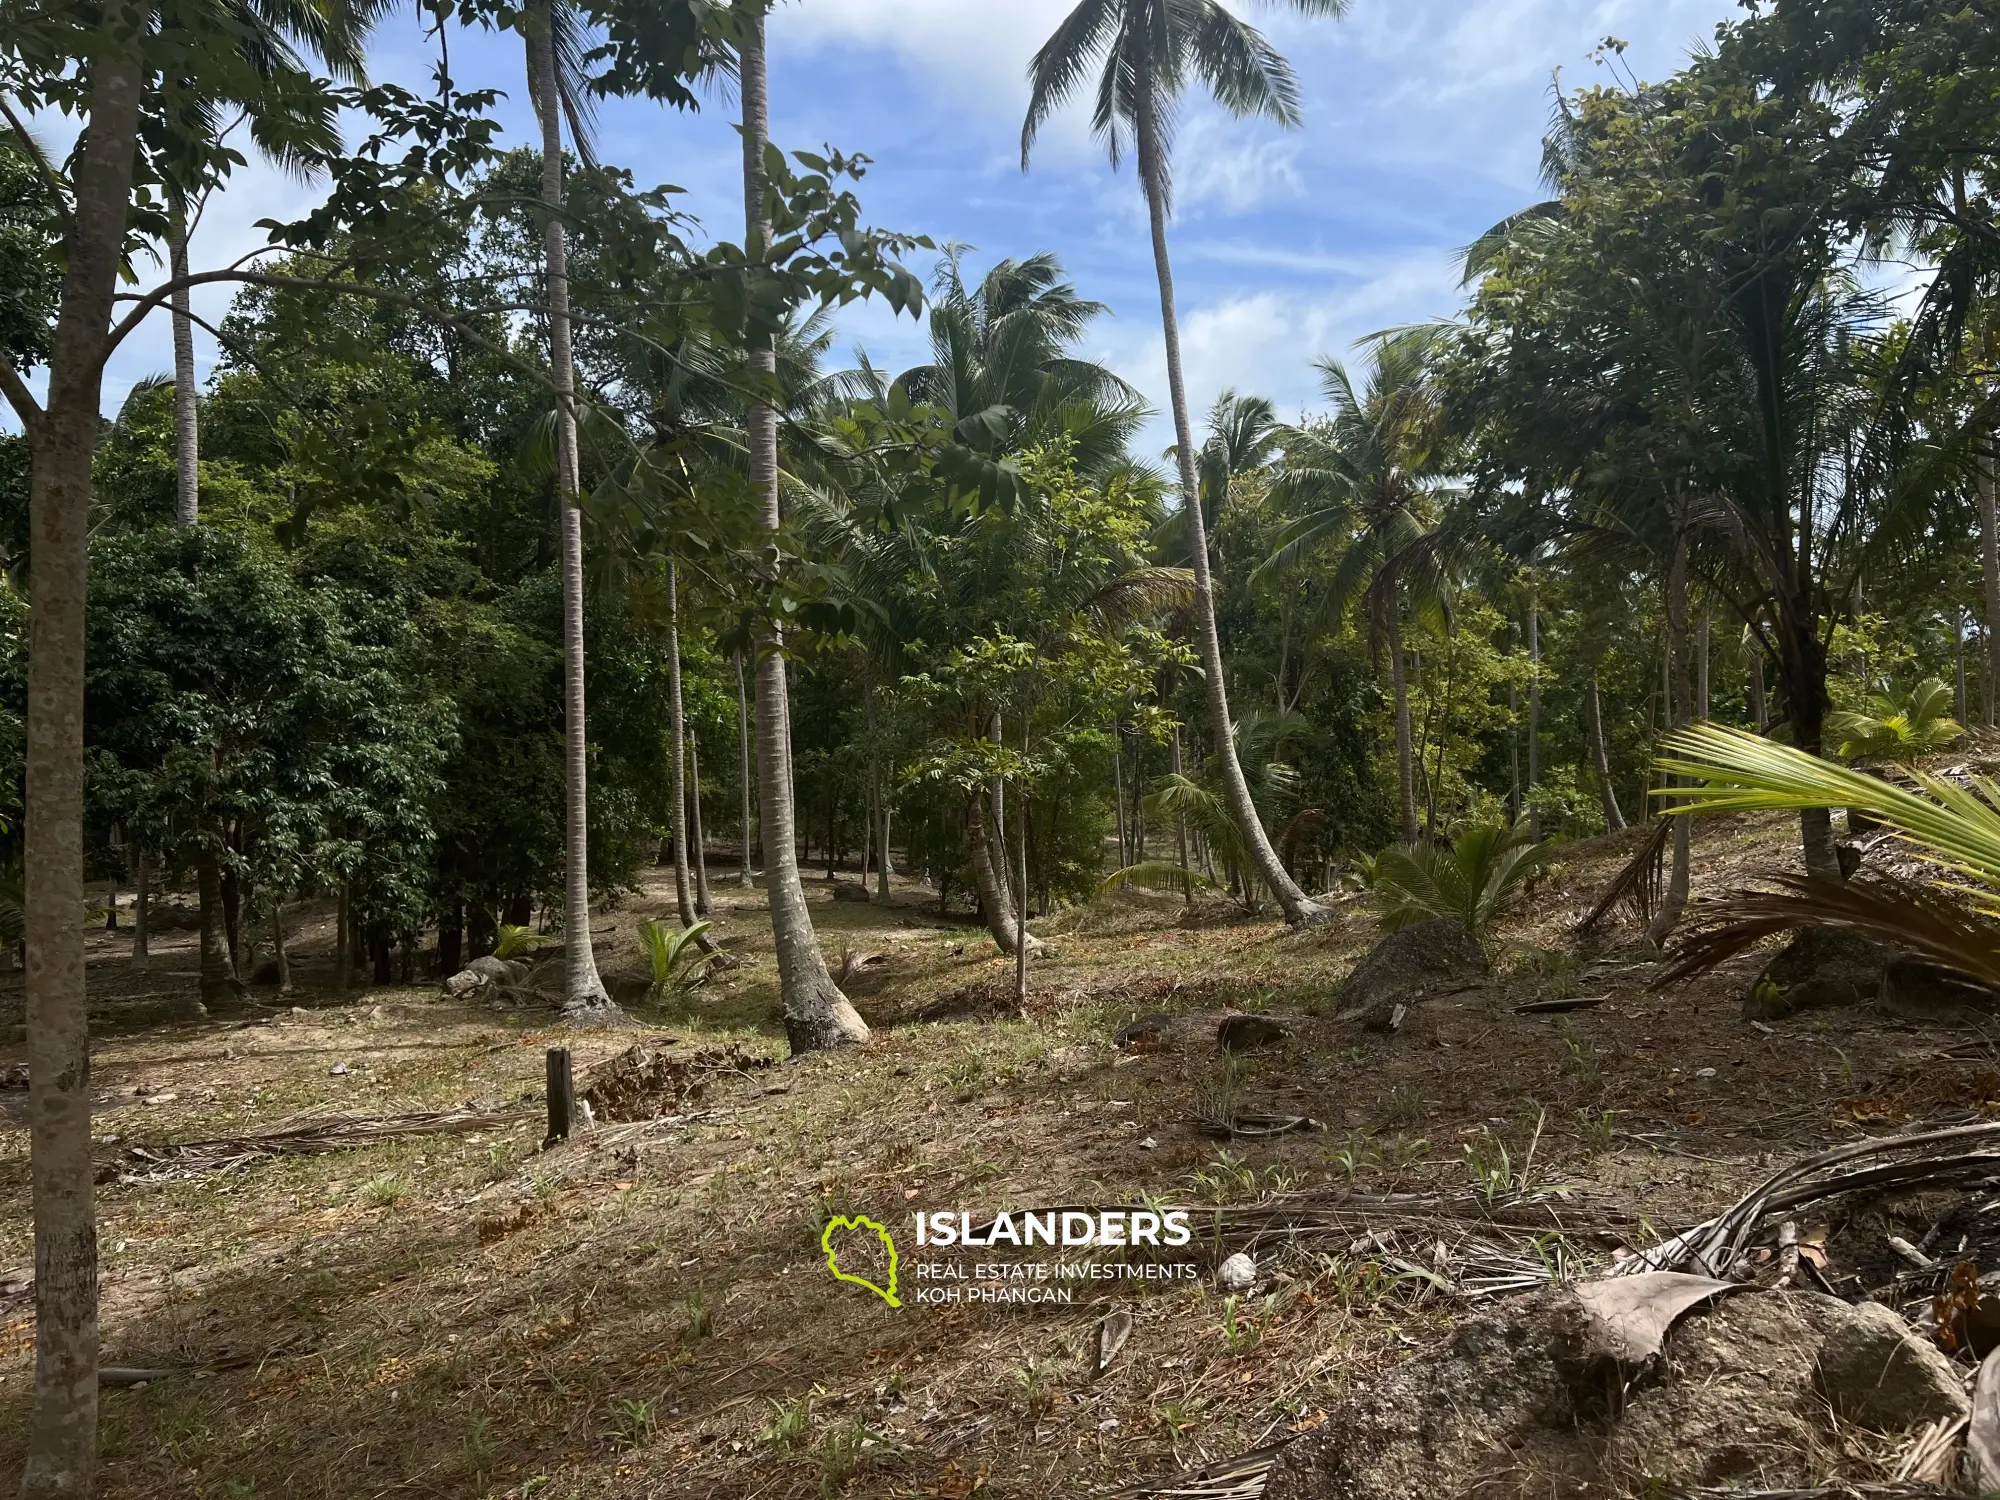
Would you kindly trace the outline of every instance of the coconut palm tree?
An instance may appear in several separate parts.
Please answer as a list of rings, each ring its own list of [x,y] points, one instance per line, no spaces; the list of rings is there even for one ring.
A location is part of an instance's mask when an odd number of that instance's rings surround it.
[[[1291,128],[1300,122],[1298,83],[1288,64],[1260,33],[1213,0],[1081,0],[1030,63],[1031,97],[1021,138],[1024,171],[1039,129],[1098,73],[1092,128],[1117,163],[1131,144],[1147,206],[1162,309],[1162,323],[1183,501],[1188,510],[1195,578],[1195,614],[1212,726],[1230,811],[1243,828],[1253,863],[1294,927],[1325,920],[1326,910],[1308,899],[1287,872],[1261,823],[1235,752],[1196,464],[1196,450],[1183,370],[1166,224],[1171,210],[1171,150],[1174,108],[1190,79],[1198,80],[1223,107],[1238,117],[1257,115]],[[1302,15],[1339,18],[1346,0],[1280,0],[1285,7]]]
[[[564,692],[566,725],[565,958],[564,1015],[574,1021],[604,1020],[615,1012],[598,971],[591,942],[589,911],[587,763],[588,754],[583,605],[584,578],[579,469],[566,235],[562,212],[564,192],[563,114],[568,111],[575,141],[586,151],[588,136],[578,102],[585,96],[577,85],[576,15],[551,0],[535,0],[524,14],[530,88],[541,132],[543,202],[547,218],[544,241],[552,381],[556,400],[556,465],[561,514],[561,551],[564,603]]]
[[[766,877],[786,1031],[794,1054],[867,1042],[870,1030],[835,983],[819,947],[797,868],[787,672],[781,628],[771,623],[760,630],[755,667],[759,776]],[[765,152],[770,138],[765,18],[759,2],[744,19],[738,54],[741,88],[747,258],[756,265],[768,254],[772,219],[766,204]],[[781,527],[778,413],[767,399],[753,398],[746,418],[751,486],[762,499],[764,528],[773,534]],[[751,373],[765,385],[777,379],[778,354],[769,335],[753,338],[749,362]]]
[[[1439,583],[1429,510],[1442,464],[1435,444],[1427,364],[1433,337],[1424,329],[1381,340],[1362,386],[1343,364],[1330,359],[1319,364],[1332,418],[1285,432],[1283,466],[1273,489],[1273,503],[1299,507],[1302,513],[1280,533],[1277,548],[1258,571],[1271,574],[1291,569],[1327,542],[1342,544],[1322,597],[1320,619],[1335,620],[1358,600],[1365,600],[1379,640],[1386,640],[1395,726],[1400,822],[1405,843],[1418,840],[1413,737],[1403,631],[1406,604],[1437,602]]]

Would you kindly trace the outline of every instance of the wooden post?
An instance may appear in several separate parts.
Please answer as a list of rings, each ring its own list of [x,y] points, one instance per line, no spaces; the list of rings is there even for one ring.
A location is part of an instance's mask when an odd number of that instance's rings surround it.
[[[549,1048],[546,1061],[546,1082],[548,1133],[544,1143],[545,1147],[570,1137],[574,1116],[574,1094],[571,1052],[566,1048]]]

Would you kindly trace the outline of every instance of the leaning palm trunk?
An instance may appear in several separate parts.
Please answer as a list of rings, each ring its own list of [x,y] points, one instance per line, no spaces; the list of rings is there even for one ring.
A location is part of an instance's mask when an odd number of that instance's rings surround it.
[[[1541,693],[1540,674],[1541,652],[1540,620],[1538,592],[1531,590],[1529,604],[1529,645],[1530,657],[1528,747],[1528,817],[1530,837],[1535,840],[1541,839],[1541,815],[1539,801],[1541,774],[1540,720],[1541,712]]]
[[[1611,773],[1606,739],[1603,726],[1601,700],[1597,673],[1593,670],[1587,682],[1584,698],[1587,732],[1594,767],[1599,784],[1608,831],[1621,831],[1627,826],[1617,799]]]
[[[833,980],[817,941],[797,866],[786,666],[781,633],[775,623],[761,626],[756,672],[758,749],[766,878],[785,1026],[794,1054],[868,1041],[870,1031]],[[740,57],[747,257],[760,264],[768,251],[771,228],[765,205],[764,153],[769,133],[764,19],[761,12],[750,21]],[[775,534],[782,522],[779,493],[777,413],[760,398],[749,406],[747,427],[751,484],[763,503],[765,528]],[[767,337],[756,341],[750,357],[751,372],[762,383],[776,378],[776,354]]]
[[[567,1019],[600,1021],[616,1013],[594,963],[589,910],[587,764],[588,754],[583,593],[582,526],[565,226],[561,120],[550,0],[535,0],[527,19],[530,78],[541,129],[543,204],[546,212],[545,251],[552,373],[557,415],[557,459],[564,611],[564,670],[566,737],[565,942],[566,972],[564,1012]]]
[[[1688,723],[1692,697],[1688,643],[1688,541],[1684,530],[1678,530],[1666,578],[1667,650],[1668,673],[1665,688],[1665,719],[1670,730]],[[1672,867],[1666,890],[1647,932],[1655,944],[1663,942],[1677,926],[1685,910],[1690,888],[1690,850],[1689,825],[1684,818],[1674,823]],[[1675,804],[1669,800],[1663,804],[1669,811]]]
[[[1174,286],[1166,229],[1168,191],[1157,88],[1146,52],[1137,59],[1137,146],[1139,173],[1147,204],[1160,299],[1170,398],[1175,426],[1179,474],[1194,566],[1196,630],[1217,753],[1230,814],[1241,827],[1251,862],[1282,908],[1288,924],[1298,927],[1326,920],[1328,911],[1310,900],[1286,872],[1262,824],[1236,752],[1216,617],[1206,529],[1195,462],[1196,454],[1182,364]]]

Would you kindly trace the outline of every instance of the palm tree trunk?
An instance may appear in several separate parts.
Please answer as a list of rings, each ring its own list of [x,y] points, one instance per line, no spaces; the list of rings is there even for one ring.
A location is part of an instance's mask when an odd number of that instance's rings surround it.
[[[709,917],[713,911],[712,894],[707,868],[705,834],[703,828],[698,737],[691,734],[687,737],[688,757],[688,806],[690,822],[689,836],[690,840],[689,853],[694,875],[695,889],[695,909],[698,917]]]
[[[1704,723],[1711,718],[1711,621],[1710,602],[1705,596],[1698,624],[1696,636],[1696,682],[1695,693],[1696,717]]]
[[[182,286],[171,294],[177,489],[175,523],[179,527],[194,527],[199,516],[199,412],[189,290]],[[187,206],[176,202],[169,242],[171,275],[177,282],[189,277]]]
[[[739,704],[739,725],[741,800],[741,865],[739,873],[739,886],[744,889],[753,889],[752,854],[756,836],[753,796],[752,744],[748,701],[741,651],[735,653],[735,662]]]
[[[592,944],[589,907],[587,766],[588,750],[583,591],[582,531],[565,222],[561,122],[550,0],[532,0],[527,19],[529,69],[541,130],[541,191],[546,214],[545,251],[552,373],[558,424],[557,459],[563,581],[566,748],[566,809],[564,933],[566,962],[564,1016],[570,1021],[601,1022],[616,1013],[597,970]]]
[[[1016,889],[1020,893],[1015,930],[1015,1001],[1017,1010],[1025,1016],[1028,993],[1028,961],[1034,941],[1027,928],[1028,850],[1029,809],[1025,793],[1021,791],[1017,799],[1020,816],[1019,821]]]
[[[97,1458],[98,1264],[90,1117],[92,1089],[83,933],[84,690],[87,545],[94,451],[100,424],[103,364],[129,215],[143,84],[139,44],[145,16],[123,0],[108,0],[93,30],[99,48],[88,69],[88,119],[72,158],[73,207],[65,224],[61,301],[49,348],[46,405],[32,419],[21,413],[32,453],[30,508],[30,641],[25,716],[24,978],[35,1277],[35,1387],[21,1500],[51,1500],[94,1493]]]
[[[996,855],[999,847],[987,822],[990,816],[984,795],[976,793],[971,797],[965,826],[968,861],[971,865],[985,923],[1000,953],[1015,955],[1017,932],[1024,930],[1017,925],[1016,911],[1007,886],[999,877]],[[1030,934],[1027,942],[1031,952],[1042,945]]]
[[[1538,590],[1531,589],[1529,598],[1528,627],[1530,667],[1529,685],[1528,762],[1528,805],[1529,831],[1531,839],[1540,840],[1542,834],[1540,809],[1538,799],[1541,778],[1540,731],[1541,698],[1540,685],[1541,641]]]
[[[881,766],[879,745],[876,739],[877,727],[874,690],[871,684],[866,697],[866,718],[870,739],[870,757],[871,841],[875,845],[877,900],[885,904],[890,898],[890,883],[893,871],[889,848],[890,818]]]
[[[757,722],[766,878],[785,1026],[794,1054],[868,1041],[870,1031],[834,982],[817,941],[797,867],[786,666],[779,626],[763,625],[757,664]],[[764,154],[769,135],[765,21],[761,12],[749,22],[740,57],[746,218],[745,252],[753,264],[761,264],[768,250],[771,228],[765,205]],[[765,401],[752,401],[747,421],[751,484],[763,501],[765,529],[775,534],[782,522],[779,492],[777,413]],[[753,375],[769,380],[776,374],[776,353],[767,335],[753,340],[750,364]]]
[[[1192,873],[1189,860],[1188,828],[1184,809],[1176,809],[1176,841],[1177,857],[1183,873],[1182,879],[1184,904],[1192,903]],[[1177,777],[1183,776],[1181,729],[1177,722],[1174,729],[1171,766],[1173,774]]]
[[[1399,807],[1404,842],[1414,844],[1419,837],[1414,780],[1413,752],[1408,680],[1400,618],[1400,598],[1392,597],[1388,612],[1388,635],[1392,692],[1395,722]]]
[[[1600,787],[1607,829],[1614,832],[1625,829],[1626,823],[1617,799],[1612,777],[1602,718],[1601,700],[1597,673],[1594,669],[1588,678],[1584,698],[1587,731],[1593,764]]]
[[[692,899],[688,839],[686,740],[678,623],[677,565],[670,560],[667,567],[667,643],[671,754],[671,802],[670,823],[677,910],[683,928],[694,926],[696,914]]]
[[[1666,723],[1671,729],[1688,723],[1694,701],[1689,661],[1688,568],[1688,545],[1685,530],[1678,530],[1666,581],[1668,682],[1666,694]],[[1686,907],[1690,884],[1689,819],[1674,818],[1672,869],[1661,906],[1649,926],[1648,935],[1655,944],[1663,943],[1677,925]],[[1669,785],[1677,784],[1678,778],[1669,778]]]
[[[1985,656],[1982,702],[1982,723],[1989,728],[1996,724],[1995,701],[2000,694],[2000,519],[1993,453],[1989,447],[1980,457],[1978,471],[1978,497],[1981,522],[1981,543],[1985,612]]]
[[[1113,725],[1114,771],[1114,803],[1116,831],[1119,846],[1121,867],[1128,867],[1132,862],[1125,809],[1125,786],[1123,770],[1122,729],[1115,719]]]
[[[1965,655],[1965,620],[1963,611],[1955,609],[1953,615],[1954,637],[1955,717],[1960,726],[1967,724],[1967,689]]]
[[[1165,353],[1184,509],[1188,516],[1195,581],[1196,630],[1214,736],[1229,810],[1243,831],[1253,865],[1282,908],[1289,926],[1311,926],[1328,919],[1328,910],[1311,901],[1285,871],[1255,808],[1236,750],[1217,624],[1206,529],[1195,462],[1196,451],[1183,370],[1173,278],[1166,231],[1168,185],[1159,114],[1160,102],[1145,49],[1139,52],[1137,143],[1139,173],[1146,198],[1161,306]]]

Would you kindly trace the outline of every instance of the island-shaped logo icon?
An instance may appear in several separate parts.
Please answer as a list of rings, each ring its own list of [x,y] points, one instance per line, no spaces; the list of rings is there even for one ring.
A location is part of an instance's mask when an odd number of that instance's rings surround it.
[[[829,1270],[837,1280],[863,1287],[879,1296],[893,1309],[903,1306],[897,1296],[898,1254],[892,1237],[882,1225],[864,1216],[838,1216],[831,1219],[823,1230],[820,1243]],[[839,1263],[840,1251],[835,1242],[836,1233],[842,1231],[871,1233],[878,1238],[887,1256],[886,1288],[866,1277],[843,1270]]]

